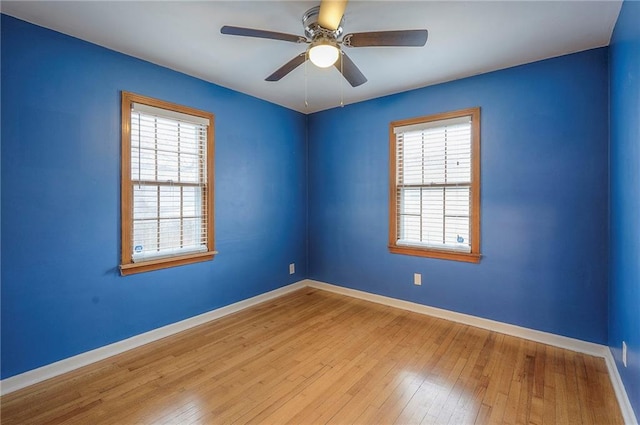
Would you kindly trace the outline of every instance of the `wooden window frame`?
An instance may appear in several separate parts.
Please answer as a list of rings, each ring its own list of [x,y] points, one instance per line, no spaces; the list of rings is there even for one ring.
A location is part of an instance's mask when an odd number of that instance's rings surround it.
[[[215,237],[214,222],[214,114],[205,111],[128,92],[122,90],[121,97],[121,258],[120,271],[123,276],[212,260],[216,253],[214,246]],[[208,119],[210,124],[207,129],[207,175],[206,188],[203,195],[203,204],[207,209],[207,251],[198,253],[179,255],[134,263],[132,258],[133,218],[133,195],[131,173],[131,111],[133,103],[143,104],[172,111]]]
[[[389,241],[388,248],[391,253],[465,262],[479,263],[481,258],[480,249],[480,120],[480,107],[459,110],[426,116],[391,122],[389,126],[389,162],[390,166],[389,179]],[[399,218],[397,212],[397,160],[395,128],[461,117],[471,116],[471,133],[472,137],[471,146],[471,209],[470,226],[471,252],[464,252],[426,247],[397,245],[397,237],[399,225]]]

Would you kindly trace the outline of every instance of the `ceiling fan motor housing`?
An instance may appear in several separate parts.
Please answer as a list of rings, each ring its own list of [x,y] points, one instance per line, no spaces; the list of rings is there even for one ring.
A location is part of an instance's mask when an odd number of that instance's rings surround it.
[[[318,39],[322,38],[336,42],[337,38],[343,33],[342,20],[335,31],[324,28],[317,23],[318,19],[320,7],[317,6],[310,9],[303,15],[302,20],[306,36],[314,42]]]

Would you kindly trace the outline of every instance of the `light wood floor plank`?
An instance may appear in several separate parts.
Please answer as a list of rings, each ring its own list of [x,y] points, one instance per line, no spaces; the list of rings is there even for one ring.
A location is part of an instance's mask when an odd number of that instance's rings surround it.
[[[307,288],[1,397],[0,402],[2,424],[94,424],[233,424],[256,423],[281,424],[565,424],[623,424],[604,360],[493,332],[314,289]]]

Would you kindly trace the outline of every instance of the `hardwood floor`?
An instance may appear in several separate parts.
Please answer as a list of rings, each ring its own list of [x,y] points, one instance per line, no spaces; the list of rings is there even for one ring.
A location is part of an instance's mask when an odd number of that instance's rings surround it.
[[[527,424],[619,424],[623,422],[603,359],[314,289],[307,288],[5,396],[0,399],[2,424],[239,424],[243,423],[294,424]]]

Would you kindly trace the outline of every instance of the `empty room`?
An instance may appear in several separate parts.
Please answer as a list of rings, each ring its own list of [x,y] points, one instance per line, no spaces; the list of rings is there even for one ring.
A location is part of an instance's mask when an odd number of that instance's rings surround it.
[[[0,422],[4,424],[637,424],[640,417],[640,1],[1,1]]]

